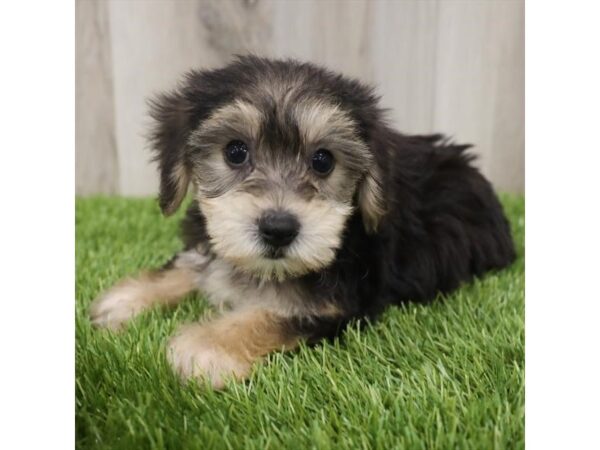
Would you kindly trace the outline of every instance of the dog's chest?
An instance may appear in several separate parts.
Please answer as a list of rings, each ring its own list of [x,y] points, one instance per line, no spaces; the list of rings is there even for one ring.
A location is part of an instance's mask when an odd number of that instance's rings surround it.
[[[227,262],[217,258],[212,259],[195,250],[190,250],[180,254],[176,264],[180,267],[185,267],[192,270],[196,273],[196,281],[198,288],[205,296],[210,303],[219,308],[228,308],[236,310],[248,308],[261,308],[268,309],[284,316],[293,316],[307,313],[307,305],[303,293],[303,289],[294,281],[280,283],[267,281],[263,282],[258,282],[254,279],[237,271]]]

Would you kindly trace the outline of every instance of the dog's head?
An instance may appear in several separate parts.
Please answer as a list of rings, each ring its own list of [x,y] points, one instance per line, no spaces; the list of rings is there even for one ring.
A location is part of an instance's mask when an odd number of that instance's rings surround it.
[[[332,263],[341,244],[346,220],[357,208],[368,232],[375,231],[384,210],[381,188],[381,172],[370,141],[381,121],[377,101],[370,88],[312,65],[289,61],[276,61],[253,57],[241,57],[227,67],[212,71],[190,72],[177,90],[159,97],[152,102],[152,115],[156,122],[152,140],[161,174],[159,202],[164,214],[173,213],[183,200],[190,184],[204,216],[214,252],[237,267],[262,278],[282,279],[321,269]]]

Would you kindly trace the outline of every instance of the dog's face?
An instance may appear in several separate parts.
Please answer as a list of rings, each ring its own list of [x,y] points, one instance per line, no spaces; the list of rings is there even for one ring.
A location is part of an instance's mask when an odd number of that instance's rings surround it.
[[[335,92],[336,83],[307,79],[306,66],[295,67],[287,63],[265,65],[265,60],[246,58],[220,71],[221,81],[211,72],[190,75],[184,89],[155,103],[154,116],[159,122],[154,137],[162,172],[161,205],[166,212],[171,212],[180,204],[190,182],[205,219],[212,251],[238,268],[264,279],[283,279],[322,269],[332,262],[342,241],[346,220],[359,207],[368,226],[373,229],[382,210],[377,167],[360,123],[360,116],[341,100],[344,94]]]

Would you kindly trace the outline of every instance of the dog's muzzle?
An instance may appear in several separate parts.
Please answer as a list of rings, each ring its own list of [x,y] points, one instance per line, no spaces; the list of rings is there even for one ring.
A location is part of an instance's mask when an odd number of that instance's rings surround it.
[[[289,246],[298,235],[300,228],[300,224],[297,218],[292,214],[284,211],[268,210],[261,217],[258,222],[258,226],[259,234],[262,240],[269,248],[273,250],[269,256],[274,258],[282,256],[281,252],[285,247]]]

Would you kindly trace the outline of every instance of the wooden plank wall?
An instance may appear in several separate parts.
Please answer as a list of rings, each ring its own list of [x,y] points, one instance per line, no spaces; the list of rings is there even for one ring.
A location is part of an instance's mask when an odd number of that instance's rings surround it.
[[[217,67],[226,63],[232,54],[251,52],[267,56],[292,56],[322,64],[376,85],[385,106],[391,108],[390,119],[401,131],[420,133],[439,131],[476,145],[480,166],[499,190],[521,192],[524,188],[524,5],[522,0],[76,0],[76,190],[78,194],[111,193],[126,195],[155,195],[157,184],[156,168],[150,163],[144,135],[148,122],[145,99],[154,93],[172,87],[182,72],[192,67]]]

